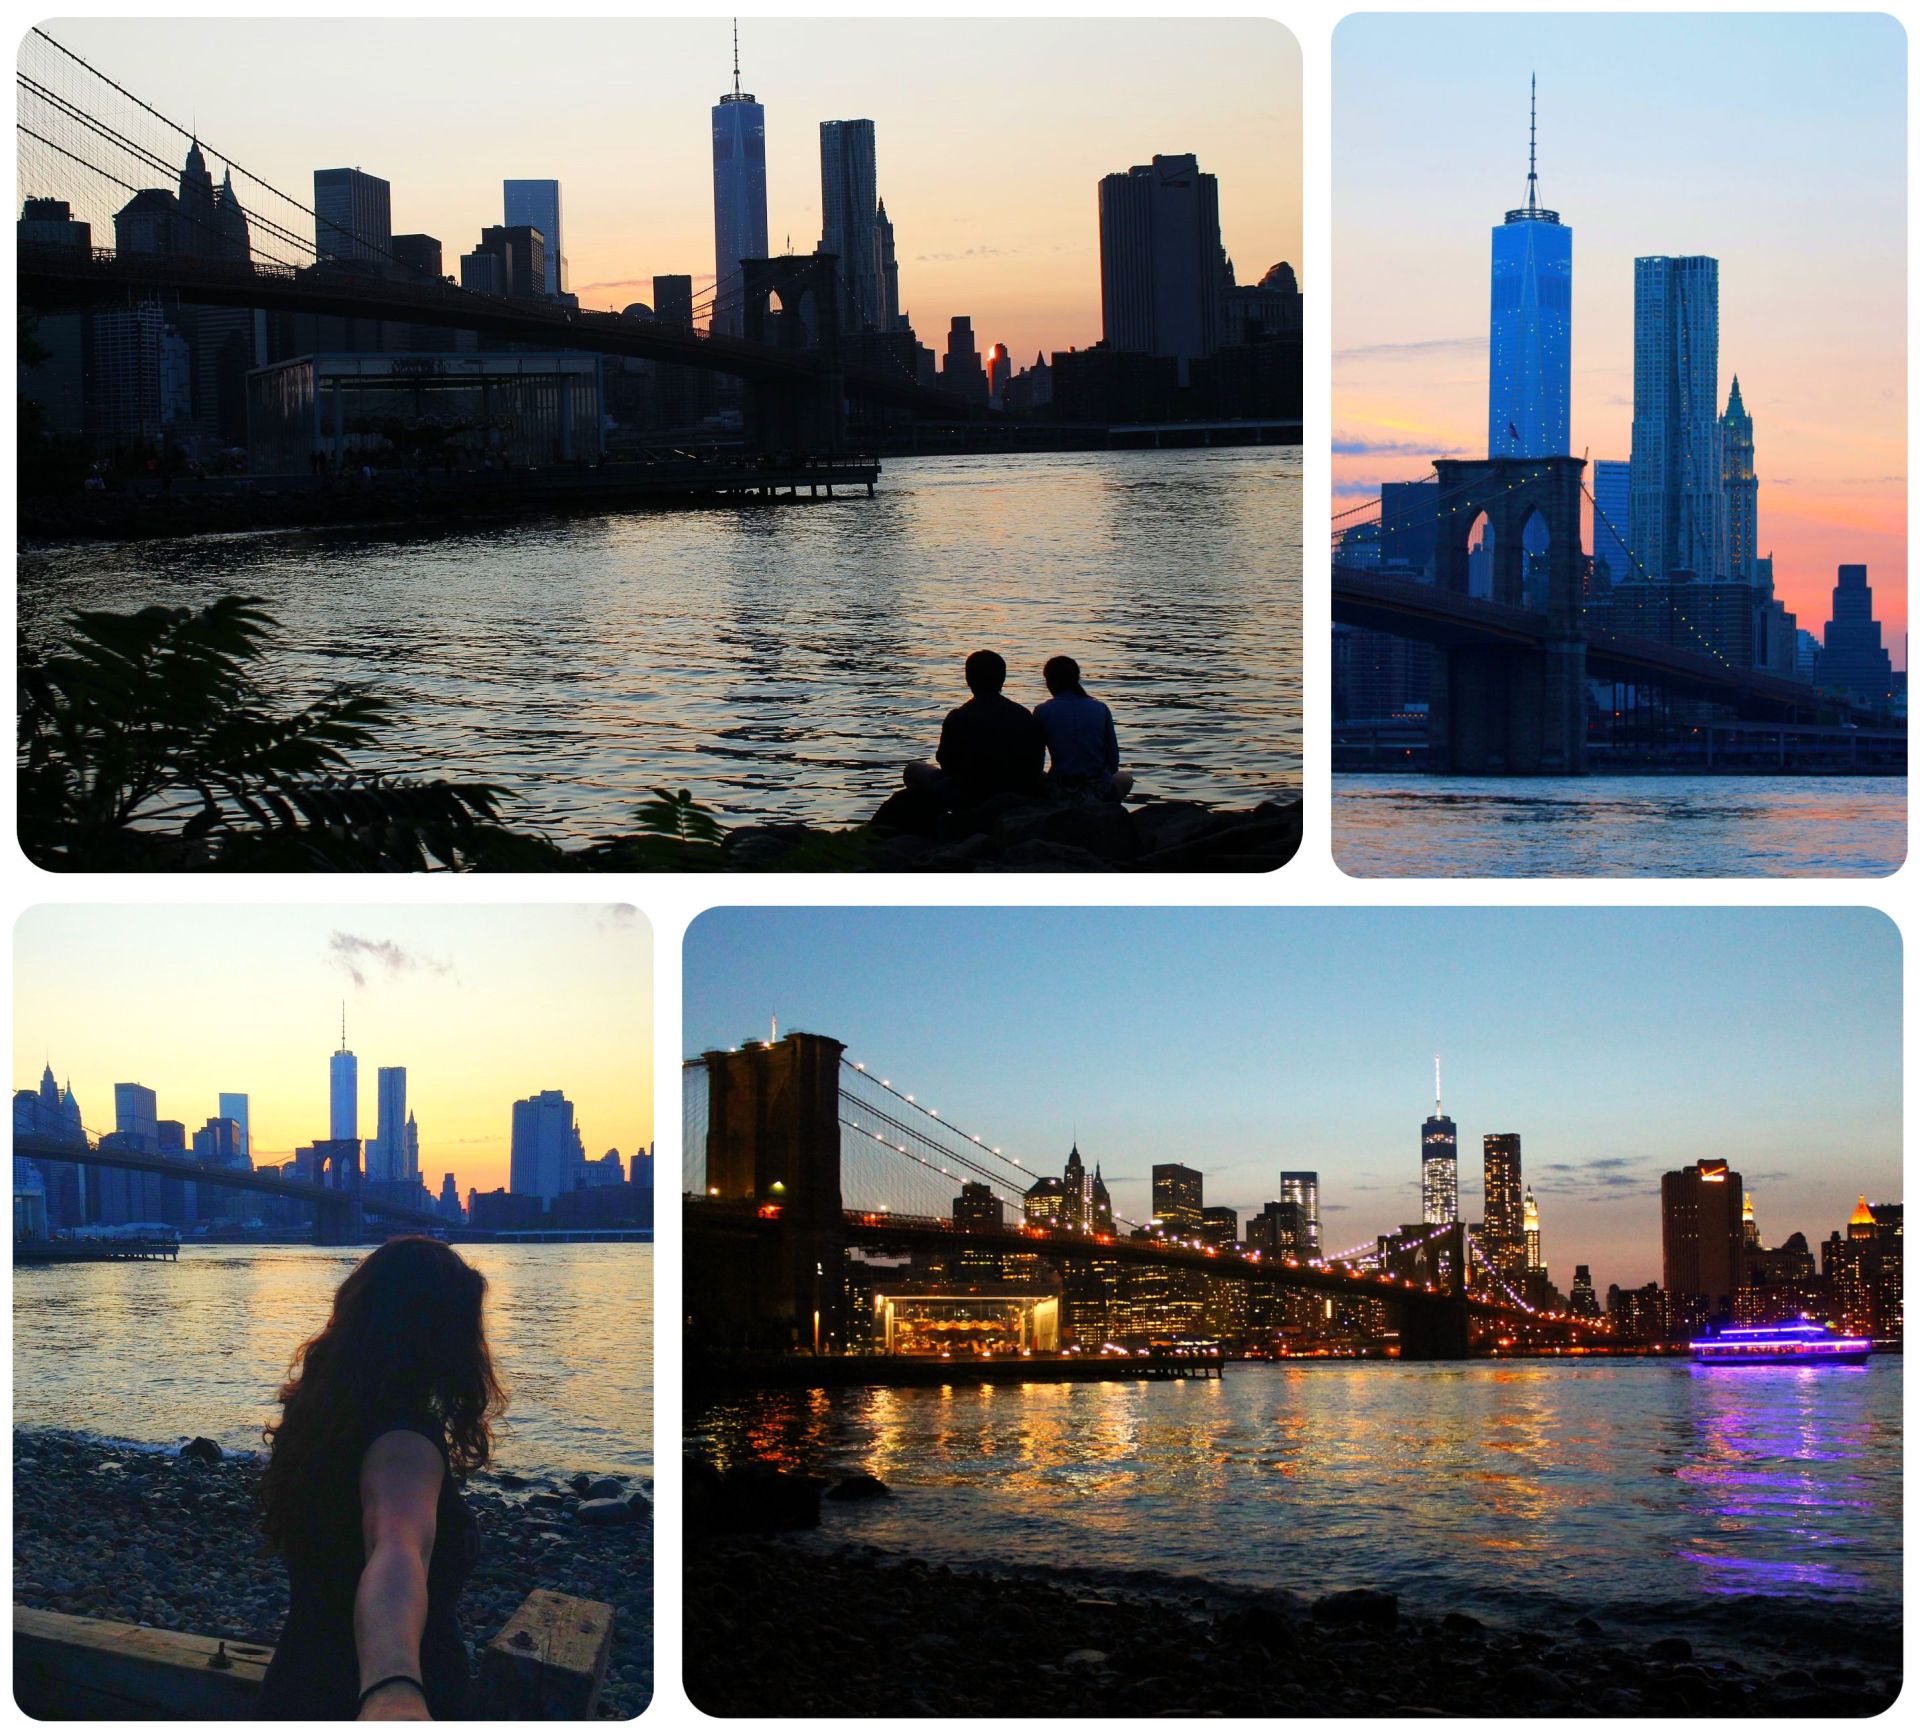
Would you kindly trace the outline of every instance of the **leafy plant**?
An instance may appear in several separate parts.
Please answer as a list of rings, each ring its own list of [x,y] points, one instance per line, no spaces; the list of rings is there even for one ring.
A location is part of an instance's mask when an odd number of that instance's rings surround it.
[[[694,800],[688,790],[673,791],[657,787],[653,791],[654,799],[641,805],[635,815],[643,834],[675,839],[685,845],[701,844],[717,846],[724,842],[726,831],[713,810]]]
[[[21,843],[35,864],[58,871],[217,869],[378,871],[468,867],[532,870],[567,865],[562,853],[541,839],[511,833],[498,822],[505,791],[493,784],[409,780],[356,771],[349,755],[372,746],[392,707],[363,688],[342,685],[291,711],[274,706],[257,673],[277,627],[258,598],[225,597],[202,609],[152,607],[130,614],[90,611],[73,615],[64,645],[44,658],[23,652],[19,666],[18,772]]]

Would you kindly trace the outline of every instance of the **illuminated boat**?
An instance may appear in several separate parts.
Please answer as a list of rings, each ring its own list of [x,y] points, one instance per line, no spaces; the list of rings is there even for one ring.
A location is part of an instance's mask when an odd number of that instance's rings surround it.
[[[1727,1327],[1710,1337],[1694,1340],[1690,1345],[1696,1362],[1711,1365],[1801,1365],[1858,1364],[1865,1361],[1871,1352],[1870,1338],[1845,1336],[1827,1326],[1804,1318],[1793,1323]]]

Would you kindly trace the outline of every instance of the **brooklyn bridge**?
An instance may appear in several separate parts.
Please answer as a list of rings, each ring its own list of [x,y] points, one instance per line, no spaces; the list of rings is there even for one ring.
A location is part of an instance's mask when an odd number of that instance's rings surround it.
[[[1115,1218],[1112,1230],[1028,1218],[1024,1204],[1040,1174],[847,1057],[839,1040],[797,1032],[779,1040],[704,1054],[687,1067],[685,1111],[685,1310],[692,1349],[837,1354],[872,1346],[870,1313],[887,1303],[872,1283],[887,1268],[938,1272],[938,1285],[950,1294],[1085,1294],[1088,1278],[1160,1276],[1191,1294],[1222,1286],[1245,1293],[1319,1298],[1403,1360],[1449,1360],[1499,1350],[1573,1348],[1608,1341],[1601,1322],[1530,1306],[1501,1273],[1468,1224],[1453,1223],[1390,1235],[1321,1258],[1202,1243]]]

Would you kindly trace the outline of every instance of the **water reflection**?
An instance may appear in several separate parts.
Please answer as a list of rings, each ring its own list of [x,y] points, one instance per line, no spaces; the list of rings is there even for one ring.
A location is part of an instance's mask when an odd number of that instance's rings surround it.
[[[1755,776],[1629,777],[1598,775],[1566,783],[1365,774],[1335,778],[1333,816],[1336,861],[1347,873],[1364,876],[1719,876],[1878,875],[1895,871],[1906,852],[1906,779],[1898,777],[1825,777],[1800,780]]]
[[[901,1491],[901,1498],[833,1510],[833,1533],[935,1557],[1188,1575],[1243,1586],[1320,1590],[1330,1582],[1390,1584],[1409,1594],[1529,1611],[1589,1608],[1616,1597],[1636,1605],[1762,1595],[1849,1599],[1864,1613],[1898,1607],[1901,1364],[1891,1357],[1860,1369],[1699,1370],[1677,1362],[1435,1367],[1234,1365],[1222,1381],[781,1394],[726,1400],[692,1417],[691,1444],[721,1462],[770,1455],[790,1468],[867,1468]]]
[[[16,1270],[14,1287],[14,1421],[18,1427],[55,1427],[156,1444],[204,1433],[229,1449],[254,1450],[297,1346],[323,1325],[334,1290],[363,1251],[284,1247],[189,1247],[176,1264],[115,1263]],[[460,1250],[489,1277],[488,1331],[513,1399],[498,1442],[500,1466],[525,1472],[586,1469],[634,1474],[651,1467],[651,1247],[626,1245],[518,1246],[474,1245]]]
[[[928,754],[946,710],[965,697],[960,664],[983,641],[1007,651],[1015,697],[1037,699],[1044,657],[1069,651],[1116,712],[1125,752],[1151,794],[1243,805],[1298,785],[1300,744],[1300,454],[1267,449],[892,461],[877,499],[786,511],[749,507],[545,521],[435,535],[388,530],[249,536],[25,553],[18,562],[21,633],[43,645],[69,610],[202,602],[234,589],[266,598],[288,632],[285,675],[305,689],[345,679],[370,679],[399,706],[385,767],[397,762],[505,783],[524,796],[518,815],[577,838],[605,834],[656,784],[693,787],[736,820],[785,818],[845,824],[867,816],[896,783],[901,762]]]

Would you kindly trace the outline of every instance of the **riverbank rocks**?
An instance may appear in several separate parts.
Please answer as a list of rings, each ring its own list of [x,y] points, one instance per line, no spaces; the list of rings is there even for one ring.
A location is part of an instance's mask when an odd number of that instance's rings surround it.
[[[1746,1666],[1720,1654],[1678,1670],[1559,1626],[1523,1634],[1490,1617],[1468,1634],[1396,1603],[1394,1625],[1324,1623],[1287,1600],[1142,1573],[1115,1578],[1071,1570],[1021,1573],[946,1567],[864,1546],[822,1546],[820,1538],[711,1537],[689,1550],[685,1570],[686,1690],[708,1715],[843,1718],[917,1715],[1031,1721],[1061,1716],[1141,1718],[1179,1713],[1252,1719],[1418,1715],[1692,1715],[1865,1714],[1890,1703],[1898,1688],[1897,1626],[1884,1668],[1829,1651],[1815,1665],[1852,1668],[1868,1683],[1790,1687],[1782,1682],[1821,1647],[1784,1654],[1803,1634],[1790,1622],[1726,1627]],[[1320,1604],[1359,1608],[1345,1592],[1319,1597]]]
[[[1692,1644],[1687,1638],[1676,1636],[1666,1636],[1655,1640],[1648,1645],[1647,1653],[1654,1661],[1679,1662],[1689,1660],[1693,1654]]]
[[[180,1448],[179,1455],[183,1460],[205,1464],[217,1464],[223,1459],[224,1453],[220,1445],[212,1439],[197,1435]]]
[[[891,1491],[884,1482],[871,1474],[855,1473],[839,1478],[826,1492],[824,1497],[837,1501],[862,1501],[888,1496]]]
[[[873,870],[927,872],[1059,872],[1272,871],[1285,864],[1299,848],[1302,818],[1300,801],[1268,801],[1246,810],[1220,809],[1189,801],[1150,802],[1133,807],[1114,802],[1000,796],[963,813],[939,815],[929,828],[924,815],[903,804],[904,792],[885,803],[869,824],[873,840],[870,863]]]
[[[603,1526],[625,1524],[641,1520],[646,1515],[644,1507],[636,1509],[626,1498],[603,1497],[584,1500],[574,1513],[576,1520],[582,1524]]]
[[[768,1534],[783,1530],[818,1527],[820,1519],[820,1503],[825,1483],[817,1478],[785,1472],[773,1464],[756,1462],[731,1465],[724,1473],[702,1459],[687,1458],[684,1468],[685,1521],[688,1534]]]
[[[15,1604],[268,1647],[275,1643],[286,1617],[288,1587],[283,1563],[261,1551],[256,1497],[261,1461],[250,1454],[224,1453],[216,1459],[183,1458],[172,1448],[135,1455],[71,1433],[24,1430],[15,1435],[13,1566]],[[626,1501],[628,1520],[609,1525],[538,1515],[501,1491],[509,1477],[496,1473],[477,1476],[463,1497],[478,1520],[481,1549],[458,1606],[464,1634],[476,1646],[501,1631],[534,1588],[610,1603],[615,1609],[612,1655],[598,1715],[611,1721],[635,1718],[649,1703],[652,1677],[651,1526],[645,1502]],[[551,1489],[544,1477],[515,1476],[512,1482]]]

